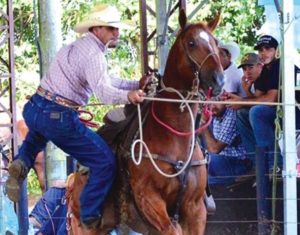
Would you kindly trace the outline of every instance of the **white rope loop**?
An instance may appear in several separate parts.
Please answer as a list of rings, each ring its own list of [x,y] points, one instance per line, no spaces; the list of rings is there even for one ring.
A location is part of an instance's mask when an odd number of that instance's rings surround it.
[[[171,87],[164,87],[163,90],[165,90],[169,92],[175,92],[181,99],[182,103],[186,103],[185,104],[188,109],[191,119],[191,123],[192,141],[189,155],[184,165],[177,173],[171,174],[164,172],[160,169],[158,165],[155,161],[147,145],[143,140],[142,120],[141,115],[140,104],[138,104],[138,115],[139,125],[140,139],[135,140],[132,144],[131,149],[131,156],[133,161],[137,166],[141,163],[143,155],[143,147],[144,147],[149,157],[152,164],[157,171],[162,175],[168,178],[171,178],[176,177],[183,173],[186,169],[190,163],[193,155],[195,143],[195,133],[194,124],[195,122],[192,110],[188,102],[179,91]],[[135,153],[135,144],[140,143],[139,155],[137,159],[136,160]]]

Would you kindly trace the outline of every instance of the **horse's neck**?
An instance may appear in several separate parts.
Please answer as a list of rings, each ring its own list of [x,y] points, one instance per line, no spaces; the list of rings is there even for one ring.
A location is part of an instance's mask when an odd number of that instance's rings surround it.
[[[171,102],[156,102],[154,105],[154,111],[160,118],[163,122],[170,123],[171,126],[175,128],[179,128],[181,130],[189,131],[191,126],[191,115],[186,105],[182,105],[185,103]],[[195,119],[198,109],[196,104],[188,104],[190,107],[192,111],[192,115],[194,119]],[[163,98],[174,99],[180,99],[176,94],[164,93],[164,94]]]

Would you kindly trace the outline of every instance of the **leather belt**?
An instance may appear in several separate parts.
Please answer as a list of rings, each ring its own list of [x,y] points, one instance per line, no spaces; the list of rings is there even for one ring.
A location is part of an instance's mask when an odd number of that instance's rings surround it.
[[[36,92],[39,95],[50,101],[52,101],[56,103],[65,107],[71,108],[75,109],[79,107],[80,106],[76,103],[72,101],[57,94],[51,92],[45,89],[40,86],[39,86]]]

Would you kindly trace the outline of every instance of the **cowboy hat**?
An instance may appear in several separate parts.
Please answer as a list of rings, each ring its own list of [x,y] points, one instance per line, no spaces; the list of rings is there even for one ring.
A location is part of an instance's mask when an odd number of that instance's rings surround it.
[[[103,5],[98,5],[93,8],[83,20],[74,27],[74,31],[78,33],[86,33],[91,27],[98,26],[103,26],[119,28],[123,29],[127,29],[131,28],[131,26],[123,21],[121,21],[121,16],[119,12],[116,7],[102,4]]]
[[[234,61],[239,57],[240,53],[240,49],[237,43],[233,42],[224,43],[220,41],[219,44],[219,48],[221,48],[227,50],[231,55],[231,61]]]

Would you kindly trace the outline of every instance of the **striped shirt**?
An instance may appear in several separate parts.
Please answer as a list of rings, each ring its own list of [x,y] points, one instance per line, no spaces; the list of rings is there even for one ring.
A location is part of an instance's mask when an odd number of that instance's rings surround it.
[[[241,159],[245,158],[246,151],[245,150],[243,146],[241,146],[241,143],[238,131],[237,132],[236,121],[236,112],[235,110],[226,108],[226,109],[222,117],[214,117],[213,122],[213,133],[215,138],[220,141],[228,145],[218,154],[220,155],[224,155],[224,156],[241,158]]]
[[[123,80],[119,78],[112,77],[108,75],[107,66],[107,61],[105,57],[105,46],[92,32],[68,45],[60,49],[56,56],[52,62],[47,73],[43,78],[40,85],[45,89],[53,93],[60,95],[81,105],[85,105],[93,92],[100,101],[106,104],[124,104],[129,103],[127,96],[129,90],[137,90],[140,82],[136,81]]]

